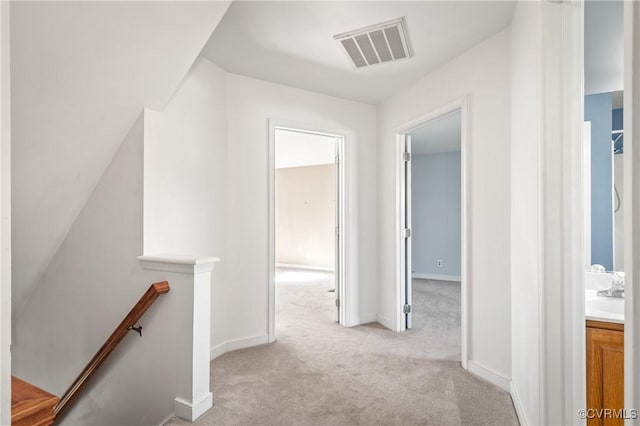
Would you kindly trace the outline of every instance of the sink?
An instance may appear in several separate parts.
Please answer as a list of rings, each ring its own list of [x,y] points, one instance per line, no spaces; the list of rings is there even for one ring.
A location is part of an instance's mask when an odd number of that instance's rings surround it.
[[[624,312],[625,308],[624,299],[618,298],[598,296],[597,291],[589,289],[585,291],[585,311],[586,319],[590,320],[610,322],[620,323],[624,323]]]
[[[585,289],[590,290],[604,290],[610,288],[612,283],[614,279],[614,272],[595,272],[587,271],[584,273],[585,285]]]

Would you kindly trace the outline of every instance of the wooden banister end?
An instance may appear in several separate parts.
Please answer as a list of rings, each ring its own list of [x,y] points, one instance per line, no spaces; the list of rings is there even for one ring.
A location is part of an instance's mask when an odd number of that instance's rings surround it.
[[[164,282],[159,282],[152,284],[152,286],[157,293],[160,294],[164,294],[169,292],[170,291],[170,287],[168,282],[166,281],[162,281]]]

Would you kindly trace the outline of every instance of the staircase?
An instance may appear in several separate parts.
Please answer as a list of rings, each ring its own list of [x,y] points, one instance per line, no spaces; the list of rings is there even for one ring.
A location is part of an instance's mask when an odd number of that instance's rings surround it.
[[[55,418],[54,410],[60,399],[57,397],[39,388],[12,375],[11,422],[12,426],[47,426],[52,424]]]

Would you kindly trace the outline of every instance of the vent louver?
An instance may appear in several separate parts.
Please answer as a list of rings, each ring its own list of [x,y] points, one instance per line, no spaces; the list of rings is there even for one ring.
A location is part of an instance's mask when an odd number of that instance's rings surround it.
[[[356,68],[360,68],[377,64],[391,62],[412,57],[412,52],[404,18],[401,18],[389,21],[340,34],[334,36],[334,39],[340,41],[342,45],[353,62]]]

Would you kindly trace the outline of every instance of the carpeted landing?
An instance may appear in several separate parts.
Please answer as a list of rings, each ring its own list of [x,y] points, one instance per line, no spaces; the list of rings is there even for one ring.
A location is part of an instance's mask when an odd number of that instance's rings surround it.
[[[414,310],[424,307],[414,318],[415,331],[396,333],[374,324],[345,329],[334,323],[334,293],[327,291],[333,286],[330,276],[317,276],[313,279],[295,279],[295,274],[287,276],[285,271],[280,273],[277,288],[277,341],[272,344],[227,353],[212,362],[211,379],[215,406],[194,423],[198,425],[398,425],[421,424],[448,425],[518,425],[510,396],[505,392],[463,370],[457,361],[459,355],[459,287],[448,283],[418,281],[414,286]],[[191,423],[173,418],[168,425],[186,425]],[[436,301],[434,295],[442,296]]]

